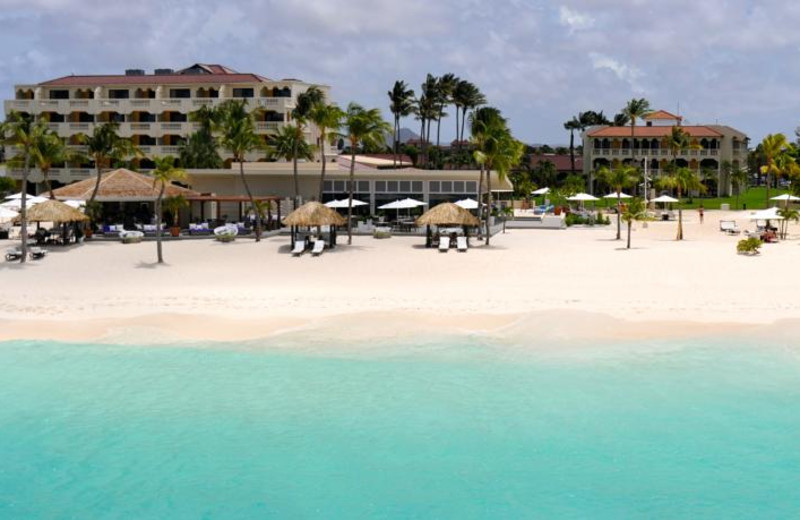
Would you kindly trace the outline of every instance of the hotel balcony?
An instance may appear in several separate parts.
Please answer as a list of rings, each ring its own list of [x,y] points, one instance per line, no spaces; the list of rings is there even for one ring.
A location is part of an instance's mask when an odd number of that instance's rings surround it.
[[[634,157],[631,149],[592,148],[591,152],[593,157],[604,157],[627,158]],[[635,149],[636,158],[652,157],[661,157],[668,158],[672,157],[672,150],[663,149]],[[720,149],[702,149],[700,150],[683,150],[678,153],[678,157],[715,157],[719,156]]]
[[[197,110],[204,106],[216,106],[229,99],[245,99],[251,109],[261,108],[283,113],[293,109],[295,105],[293,99],[288,97],[270,97],[268,98],[186,98],[144,99],[131,98],[127,99],[100,99],[34,100],[8,100],[4,102],[6,112],[13,110],[35,114],[43,112],[57,112],[65,115],[75,111],[79,111],[95,114],[110,111],[126,114],[136,111],[144,111],[157,114],[167,111],[177,111],[183,113],[189,113]]]

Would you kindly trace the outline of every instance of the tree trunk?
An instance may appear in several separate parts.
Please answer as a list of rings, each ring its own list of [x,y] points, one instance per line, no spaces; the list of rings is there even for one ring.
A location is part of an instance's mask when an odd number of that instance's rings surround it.
[[[486,220],[486,232],[485,243],[487,246],[490,244],[491,228],[492,199],[491,184],[491,167],[488,167],[486,174],[487,193]]]
[[[93,190],[92,194],[87,205],[91,205],[94,201],[96,197],[99,190],[101,179],[100,157],[95,155],[96,181],[95,186]]]
[[[319,197],[318,199],[320,203],[322,202],[324,190],[324,186],[326,171],[326,160],[323,153],[321,169],[320,183],[319,188]]]
[[[630,220],[627,224],[627,244],[626,248],[630,250],[631,244],[631,231],[632,223]]]
[[[478,218],[479,222],[478,231],[478,237],[479,239],[482,227],[480,224],[480,220],[482,219],[484,209],[483,202],[483,193],[484,171],[484,166],[485,165],[481,164],[480,169],[480,173],[478,189],[478,205],[479,203],[478,212]]]
[[[240,176],[251,205],[251,209],[255,216],[256,220],[256,225],[255,232],[256,242],[259,242],[261,238],[261,217],[257,207],[256,206],[255,201],[246,179],[243,166],[243,157],[237,157],[240,167]]]
[[[44,168],[41,170],[49,195],[49,199],[54,200],[55,198],[52,186],[52,182],[49,177],[49,168]]]
[[[621,240],[621,190],[617,190],[617,231],[616,240]]]
[[[394,139],[393,148],[394,152],[393,157],[393,168],[395,169],[397,168],[397,164],[399,152],[398,138],[399,136],[399,114],[395,114],[394,127]]]
[[[294,204],[296,210],[299,205],[299,197],[300,199],[299,188],[298,161],[297,156],[297,140],[301,134],[299,126],[298,127],[298,131],[294,138],[293,149],[293,156],[292,160],[293,166],[294,199]]]
[[[351,141],[351,160],[349,176],[349,184],[348,189],[349,193],[348,206],[348,218],[347,222],[348,240],[348,245],[352,245],[352,208],[354,188],[355,153],[356,142]]]
[[[422,162],[425,152],[425,130],[426,122],[424,116],[421,119],[421,127],[419,147],[420,147],[420,152],[418,158],[418,162]]]
[[[21,256],[20,263],[25,263],[27,260],[28,249],[27,214],[27,193],[28,179],[30,171],[30,152],[26,148],[21,191],[20,223],[21,225]]]
[[[574,130],[570,129],[570,149],[571,171],[571,175],[575,175],[576,171],[575,167],[574,140]]]
[[[162,201],[166,183],[162,182],[160,191],[155,203],[156,223],[156,231],[157,253],[157,261],[159,264],[164,263],[162,249]]]

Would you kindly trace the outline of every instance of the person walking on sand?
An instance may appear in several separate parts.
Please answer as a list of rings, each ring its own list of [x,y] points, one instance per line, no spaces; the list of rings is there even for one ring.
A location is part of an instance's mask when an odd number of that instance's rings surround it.
[[[698,208],[700,224],[703,224],[704,218],[704,208],[701,204],[699,208]]]

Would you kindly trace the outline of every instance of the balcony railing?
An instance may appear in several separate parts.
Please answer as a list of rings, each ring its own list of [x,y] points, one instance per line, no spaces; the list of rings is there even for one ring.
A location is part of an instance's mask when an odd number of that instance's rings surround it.
[[[164,130],[182,130],[183,128],[184,123],[180,122],[169,122],[165,123],[161,123],[161,129]]]
[[[271,121],[265,122],[256,122],[256,130],[261,132],[268,131],[276,131],[285,123],[281,122]]]
[[[633,157],[631,148],[620,148],[616,149],[606,148],[593,148],[593,155],[598,156],[612,156]],[[672,151],[668,149],[636,149],[635,154],[637,158],[650,157],[672,157]],[[679,156],[702,157],[717,157],[719,154],[719,149],[704,149],[700,150],[683,150],[678,153]]]

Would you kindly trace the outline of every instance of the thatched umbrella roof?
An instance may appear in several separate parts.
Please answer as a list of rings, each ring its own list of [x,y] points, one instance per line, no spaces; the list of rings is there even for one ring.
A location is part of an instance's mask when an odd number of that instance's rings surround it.
[[[89,217],[80,211],[66,204],[56,200],[47,200],[49,201],[39,203],[27,209],[26,214],[28,221],[35,222],[77,222],[89,220]],[[19,221],[19,216],[15,220]]]
[[[160,187],[154,184],[153,177],[121,168],[116,170],[102,173],[100,184],[96,200],[102,202],[139,201],[153,201],[157,199]],[[96,184],[96,178],[92,177],[54,190],[54,196],[59,199],[89,200]],[[182,195],[186,198],[199,195],[197,192],[171,184],[168,184],[165,191],[165,197]]]
[[[291,213],[284,219],[284,224],[288,226],[299,226],[308,227],[333,225],[338,226],[344,225],[347,221],[338,212],[318,202],[308,202]]]
[[[467,210],[453,203],[446,202],[438,205],[432,208],[416,219],[416,225],[421,226],[433,225],[440,226],[460,226],[477,227],[481,224],[476,217]]]

